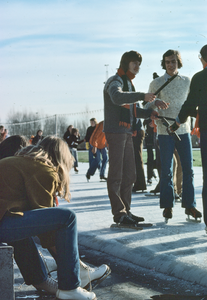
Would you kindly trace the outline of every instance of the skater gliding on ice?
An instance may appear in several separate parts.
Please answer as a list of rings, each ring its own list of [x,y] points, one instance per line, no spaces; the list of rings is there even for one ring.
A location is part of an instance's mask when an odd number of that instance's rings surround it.
[[[109,149],[109,168],[107,184],[109,198],[111,203],[113,217],[115,223],[123,224],[136,227],[138,222],[144,221],[144,218],[135,216],[130,212],[131,204],[131,198],[132,186],[136,179],[136,175],[134,153],[132,137],[134,126],[136,123],[136,117],[141,118],[155,118],[159,114],[151,109],[143,109],[136,107],[136,102],[142,100],[149,102],[153,101],[156,97],[151,93],[144,93],[136,92],[131,81],[139,71],[139,68],[142,61],[142,56],[137,52],[131,51],[123,54],[118,71],[115,75],[109,78],[106,83],[104,89],[104,130]]]

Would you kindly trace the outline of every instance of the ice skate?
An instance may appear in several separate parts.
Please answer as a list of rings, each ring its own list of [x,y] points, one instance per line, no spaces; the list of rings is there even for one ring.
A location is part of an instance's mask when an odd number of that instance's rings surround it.
[[[165,223],[167,224],[169,219],[173,218],[172,217],[172,208],[165,208],[163,212],[163,216],[165,219]]]
[[[149,186],[152,185],[152,179],[148,179],[147,182],[148,187]]]
[[[55,295],[58,289],[58,283],[53,277],[49,276],[48,277],[45,281],[41,283],[36,285],[34,283],[33,285],[36,289],[40,291],[44,291],[50,294],[54,294]]]
[[[189,217],[186,218],[186,221],[192,222],[199,223],[201,222],[201,218],[202,216],[201,212],[200,212],[194,207],[192,208],[188,208],[190,209],[186,208],[185,210],[185,214]],[[190,216],[194,218],[195,219],[190,218]]]
[[[180,194],[179,196],[176,192],[175,195],[175,202],[181,202],[181,199]]]
[[[139,217],[134,215],[130,212],[128,212],[128,216],[136,222],[138,222],[136,223],[142,222],[146,220],[142,217]]]
[[[87,172],[86,176],[88,183],[90,179],[90,176]]]
[[[73,290],[62,290],[58,289],[56,293],[56,299],[59,300],[95,300],[97,299],[95,294],[92,292],[88,292],[87,290],[83,289],[80,287],[77,288]]]
[[[42,251],[38,250],[41,257],[43,261],[47,271],[47,272],[49,276],[52,272],[57,271],[57,266],[56,262],[54,258],[49,256],[45,256],[40,252]]]
[[[151,192],[146,193],[145,196],[159,196],[160,194],[160,190],[155,188],[156,189],[149,191]]]
[[[93,287],[93,289],[110,275],[111,271],[111,270],[108,266],[104,264],[98,267],[91,267],[87,265],[80,260],[80,271],[81,287],[85,289],[91,288],[90,289],[90,291]],[[91,285],[94,283],[95,283],[95,285]]]
[[[139,228],[140,227],[150,227],[154,225],[151,223],[143,223],[145,220],[143,217],[139,217],[134,215],[130,212],[128,212],[128,216],[132,219],[137,223],[138,223]],[[141,222],[140,225],[139,222],[140,222]]]
[[[78,167],[74,167],[74,170],[76,174],[80,171],[76,168]]]
[[[142,230],[143,228],[135,221],[130,217],[128,215],[124,215],[119,219],[121,220],[115,221],[115,224],[113,224],[109,227],[114,228],[125,228],[129,229]]]
[[[108,179],[104,176],[100,176],[100,181],[102,182],[106,182],[107,180]]]

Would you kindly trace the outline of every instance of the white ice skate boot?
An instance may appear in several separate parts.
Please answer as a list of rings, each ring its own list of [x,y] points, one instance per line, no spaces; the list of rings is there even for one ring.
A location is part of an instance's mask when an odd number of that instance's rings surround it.
[[[42,283],[37,285],[33,285],[36,289],[41,291],[43,290],[50,294],[51,294],[55,295],[58,289],[58,282],[54,279],[52,277],[48,276],[47,280],[43,282]]]
[[[87,265],[80,260],[80,271],[81,287],[84,288],[88,288],[91,283],[92,282],[97,281],[97,283],[93,288],[107,277],[111,272],[110,268],[106,265],[104,264],[99,267],[95,267],[93,268]]]
[[[50,256],[44,256],[40,250],[39,249],[39,253],[43,261],[46,268],[48,274],[50,274],[52,272],[57,271],[57,266],[56,262],[54,258]]]
[[[61,290],[58,289],[58,290],[56,294],[56,299],[59,300],[95,300],[97,299],[95,293],[91,292],[89,292],[85,290],[80,287],[79,287],[73,290],[67,290],[69,291]]]

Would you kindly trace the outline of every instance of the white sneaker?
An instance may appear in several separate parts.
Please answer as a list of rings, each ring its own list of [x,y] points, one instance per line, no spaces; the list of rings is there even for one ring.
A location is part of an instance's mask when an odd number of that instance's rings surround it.
[[[42,283],[37,285],[32,285],[38,290],[43,290],[51,294],[56,294],[56,293],[58,289],[58,282],[54,279],[52,277],[48,276],[47,280],[43,282]]]
[[[95,300],[97,299],[95,294],[93,292],[89,292],[84,289],[83,289],[80,287],[77,288],[73,290],[63,291],[65,290],[58,290],[56,294],[57,299],[60,300]]]
[[[93,268],[87,265],[80,260],[80,271],[81,287],[84,288],[88,288],[88,287],[93,281],[97,280],[98,282],[99,283],[107,277],[111,272],[110,268],[106,265],[104,264],[99,267],[95,267]]]

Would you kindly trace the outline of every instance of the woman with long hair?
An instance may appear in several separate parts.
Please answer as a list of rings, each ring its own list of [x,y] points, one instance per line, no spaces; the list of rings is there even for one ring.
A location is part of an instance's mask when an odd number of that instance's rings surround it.
[[[69,202],[70,198],[69,183],[69,172],[73,165],[73,159],[67,145],[62,139],[52,136],[48,136],[41,141],[35,146],[29,146],[19,150],[13,157],[4,158],[0,162],[0,242],[4,242],[22,248],[22,252],[18,251],[22,258],[19,267],[22,274],[24,274],[25,283],[40,286],[45,284],[48,280],[48,275],[44,264],[32,237],[38,235],[48,248],[52,247],[56,247],[57,259],[58,289],[56,295],[57,299],[74,299],[81,300],[96,299],[95,293],[87,291],[80,287],[80,267],[78,250],[77,229],[77,223],[75,213],[67,208],[54,207],[54,196],[57,195]],[[30,255],[23,256],[27,251],[29,246],[30,251]]]

